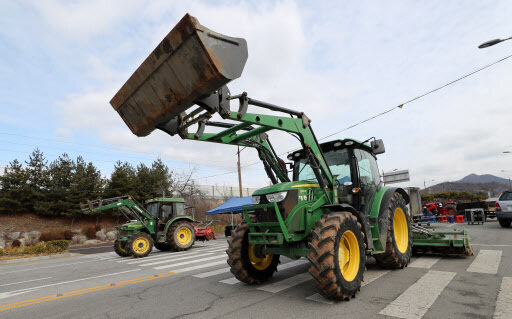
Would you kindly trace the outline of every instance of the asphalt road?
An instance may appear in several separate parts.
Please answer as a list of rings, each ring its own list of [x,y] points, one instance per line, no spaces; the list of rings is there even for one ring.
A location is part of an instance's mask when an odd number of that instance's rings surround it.
[[[475,257],[451,257],[425,256],[414,258],[407,269],[390,271],[381,269],[371,262],[367,265],[364,286],[356,298],[348,302],[333,303],[315,294],[307,269],[307,260],[293,261],[282,257],[280,268],[271,281],[263,286],[249,286],[234,280],[226,264],[225,250],[227,245],[225,239],[196,244],[192,249],[186,252],[154,252],[144,259],[122,258],[110,252],[92,254],[55,260],[0,266],[0,318],[232,318],[466,318],[512,318],[512,229],[501,229],[495,220],[483,225],[462,225],[470,230]],[[448,225],[455,229],[461,225]]]

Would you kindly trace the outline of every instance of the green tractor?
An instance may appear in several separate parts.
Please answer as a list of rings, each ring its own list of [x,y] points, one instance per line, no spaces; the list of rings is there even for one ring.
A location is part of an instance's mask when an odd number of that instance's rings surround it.
[[[375,157],[385,151],[383,142],[374,138],[362,142],[351,139],[334,140],[320,144],[314,134],[309,119],[304,113],[250,98],[246,93],[231,95],[226,83],[241,76],[247,57],[247,45],[244,39],[228,37],[205,28],[193,17],[187,14],[164,39],[128,80],[110,102],[134,134],[144,137],[157,128],[173,136],[178,135],[183,139],[248,147],[256,150],[272,185],[258,190],[253,195],[254,206],[244,207],[244,222],[235,229],[228,241],[228,262],[235,277],[246,284],[257,284],[267,281],[277,269],[281,255],[294,259],[305,257],[311,262],[309,270],[318,291],[327,298],[347,301],[361,289],[367,257],[372,255],[382,267],[394,269],[406,267],[410,261],[413,244],[413,227],[408,206],[409,196],[403,188],[383,186]],[[296,137],[301,147],[288,155],[289,163],[285,163],[278,155],[268,138],[268,131],[281,131]],[[248,113],[249,106],[262,108],[264,112]],[[231,110],[230,102],[238,102],[238,111]],[[464,240],[455,240],[464,253]],[[210,121],[215,114],[221,121]],[[196,132],[188,132],[193,125]]]
[[[118,237],[114,243],[114,250],[119,256],[124,257],[132,256],[138,258],[147,256],[152,250],[153,246],[162,251],[174,250],[175,251],[181,251],[189,249],[195,243],[195,229],[193,225],[194,221],[192,217],[186,215],[186,209],[191,207],[184,204],[184,199],[180,198],[158,198],[147,200],[145,208],[130,195],[126,196],[90,201],[81,207],[84,214],[93,214],[112,209],[118,209],[130,222],[116,227],[119,233]]]

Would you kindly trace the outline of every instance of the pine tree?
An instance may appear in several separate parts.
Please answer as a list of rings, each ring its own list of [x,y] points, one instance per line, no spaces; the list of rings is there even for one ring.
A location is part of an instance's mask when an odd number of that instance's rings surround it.
[[[124,162],[118,161],[115,165],[114,169],[108,182],[105,192],[106,197],[114,197],[126,195],[130,194],[134,194],[136,190],[136,172],[134,168],[128,162]]]
[[[26,204],[28,210],[34,212],[36,207],[38,206],[41,201],[45,201],[46,194],[47,190],[46,187],[48,184],[48,179],[47,162],[45,158],[43,153],[37,148],[29,156],[29,161],[25,161],[26,165],[27,165],[26,170],[28,180],[27,185],[28,187],[26,195],[27,199],[27,206]]]
[[[19,161],[16,159],[9,163],[6,174],[0,178],[1,187],[0,196],[0,210],[13,214],[15,214],[25,209],[27,201],[27,196],[26,198],[28,176],[27,171],[24,169]]]
[[[171,185],[169,169],[163,162],[159,157],[157,160],[152,163],[151,172],[154,190],[156,192],[156,196],[160,196],[164,197],[169,195],[169,190]]]

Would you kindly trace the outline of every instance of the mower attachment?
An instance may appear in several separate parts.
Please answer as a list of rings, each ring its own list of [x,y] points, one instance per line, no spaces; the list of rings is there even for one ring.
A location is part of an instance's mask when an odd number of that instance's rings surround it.
[[[112,99],[110,103],[123,119],[134,134],[138,136],[146,136],[158,126],[173,119],[177,121],[182,113],[195,104],[202,105],[200,100],[215,98],[216,91],[232,80],[240,77],[248,57],[247,43],[244,39],[228,37],[210,30],[199,24],[196,18],[186,14],[138,68]],[[209,101],[204,101],[205,109],[211,113],[218,112],[218,109],[208,109]]]
[[[437,253],[443,255],[460,255],[473,256],[473,251],[470,243],[470,239],[467,230],[440,230],[438,231],[425,228],[417,225],[413,225],[412,233],[413,235],[413,252],[418,253]]]

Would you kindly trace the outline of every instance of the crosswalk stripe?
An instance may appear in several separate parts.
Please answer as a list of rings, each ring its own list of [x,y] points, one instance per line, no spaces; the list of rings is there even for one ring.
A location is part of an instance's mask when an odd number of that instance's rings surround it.
[[[284,270],[290,268],[300,265],[308,263],[309,261],[305,259],[300,259],[284,264],[279,264],[277,268],[278,271]],[[219,281],[221,283],[228,284],[232,285],[240,282],[236,277],[232,277],[227,279]]]
[[[197,249],[186,250],[188,251],[172,252],[163,252],[155,253],[156,255],[152,254],[148,256],[141,259],[135,260],[132,258],[124,258],[120,260],[116,261],[122,263],[135,263],[147,261],[155,259],[170,258],[174,256],[179,256],[191,254],[196,254],[213,251],[222,251],[226,249],[224,248],[220,248],[213,250],[214,249],[209,250],[205,248],[199,248],[201,249],[195,248]]]
[[[390,272],[389,270],[370,270],[372,271],[367,271],[364,276],[364,280],[361,285],[361,287],[363,287],[367,285],[386,274]],[[305,298],[309,300],[310,300],[327,304],[332,304],[335,302],[334,301],[327,299],[318,293],[315,294],[311,296]]]
[[[226,273],[230,271],[230,269],[228,266],[227,268],[223,268],[207,272],[194,275],[194,277],[201,278],[205,278],[221,274]]]
[[[187,255],[183,257],[177,258],[171,258],[163,260],[158,260],[158,261],[141,264],[137,265],[140,266],[151,266],[156,265],[173,262],[191,259],[198,258],[199,256],[204,257],[213,255],[213,253],[203,253],[199,255]]]
[[[220,260],[222,261],[217,261],[205,264],[201,264],[201,265],[187,267],[179,269],[173,270],[172,271],[177,273],[181,273],[190,271],[205,268],[215,266],[223,264],[225,264],[228,262],[225,260]]]
[[[203,251],[186,254],[177,255],[175,254],[168,254],[168,255],[153,259],[149,260],[147,258],[143,258],[140,260],[133,261],[126,263],[129,264],[134,264],[147,263],[143,265],[152,265],[166,262],[171,261],[183,259],[183,257],[190,257],[188,256],[194,257],[210,255],[216,252],[219,252],[219,250],[212,250],[210,251]]]
[[[232,277],[224,280],[218,281],[221,283],[227,284],[231,285],[236,284],[240,282],[236,277]]]
[[[196,263],[204,261],[222,258],[225,260],[226,260],[226,256],[220,255],[210,257],[197,259],[195,260],[172,264],[162,266],[154,267],[153,268],[153,269],[158,270],[169,268],[171,268],[177,266],[185,265],[191,263]]]
[[[495,312],[493,318],[496,319],[507,319],[511,317],[512,311],[512,277],[504,277],[499,291],[497,299]]]
[[[424,257],[420,257],[409,264],[408,267],[416,268],[420,268],[429,269],[440,260],[440,258]]]
[[[384,315],[401,318],[414,319],[420,319],[429,309],[444,289],[451,281],[457,273],[430,270],[391,303],[378,313]]]
[[[260,290],[273,293],[276,293],[281,291],[311,280],[311,278],[312,278],[310,274],[306,272],[307,273],[302,273],[276,282],[259,287],[256,289]]]
[[[478,254],[474,260],[471,264],[467,269],[468,272],[474,272],[481,273],[496,274],[498,270],[501,259],[502,254],[502,250],[480,250]]]

